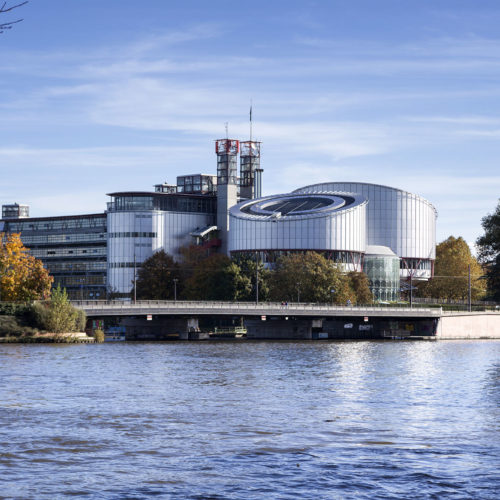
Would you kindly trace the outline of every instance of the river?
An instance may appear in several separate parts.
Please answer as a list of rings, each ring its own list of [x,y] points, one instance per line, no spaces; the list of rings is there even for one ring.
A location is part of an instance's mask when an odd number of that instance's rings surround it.
[[[0,498],[39,499],[75,498],[104,499],[169,498],[178,499],[325,499],[352,498],[375,499],[409,498],[496,499],[500,490],[500,341],[424,342],[224,342],[116,343],[81,345],[15,344],[0,345]]]

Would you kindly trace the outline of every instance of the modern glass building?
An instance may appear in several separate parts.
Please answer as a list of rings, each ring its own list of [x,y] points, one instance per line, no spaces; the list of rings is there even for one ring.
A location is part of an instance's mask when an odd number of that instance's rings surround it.
[[[345,268],[352,270],[360,270],[366,246],[366,229],[365,225],[367,200],[363,197],[352,193],[314,193],[312,194],[290,194],[271,196],[243,202],[230,209],[229,251],[231,255],[258,252],[264,262],[273,262],[277,256],[285,252],[310,250],[320,252],[337,261],[345,264]]]
[[[107,220],[108,234],[107,259],[108,292],[115,297],[129,297],[137,271],[143,262],[160,249],[179,259],[179,249],[194,243],[194,231],[203,232],[201,244],[213,245],[218,243],[215,221],[216,215],[216,195],[211,191],[205,194],[198,193],[130,192],[111,193],[112,202],[108,204]],[[210,229],[205,233],[204,228]]]
[[[389,247],[400,259],[400,274],[401,278],[429,279],[433,274],[433,264],[435,259],[437,211],[431,203],[418,195],[395,188],[374,184],[355,182],[327,182],[308,186],[295,190],[294,193],[311,193],[345,191],[357,193],[368,200],[366,216],[367,240],[367,245],[376,245]]]
[[[107,264],[107,222],[106,213],[85,215],[33,218],[13,218],[3,219],[0,223],[0,230],[9,233],[20,233],[23,244],[30,249],[31,255],[42,260],[49,272],[54,278],[54,286],[60,285],[66,289],[71,299],[95,299],[106,298]]]
[[[363,270],[369,278],[371,290],[375,301],[398,301],[400,297],[400,260],[397,255],[387,247],[371,245],[367,247],[364,259]]]
[[[427,279],[432,276],[435,257],[435,234],[437,211],[428,201],[416,195],[394,188],[371,184],[350,182],[346,183],[330,182],[303,187],[292,193],[261,198],[240,203],[230,209],[229,250],[232,256],[239,253],[258,254],[262,262],[272,262],[283,253],[312,250],[316,251],[341,264],[345,270],[365,271],[370,279],[372,291],[378,301],[392,301],[400,299],[400,279]]]
[[[376,300],[396,300],[399,296],[399,279],[427,279],[432,276],[436,242],[435,235],[437,212],[431,203],[417,195],[393,187],[357,182],[328,182],[306,186],[291,193],[261,197],[262,172],[260,142],[225,139],[216,140],[217,175],[195,174],[178,176],[175,185],[166,183],[154,185],[154,191],[129,191],[111,193],[106,213],[30,219],[28,206],[16,204],[3,206],[0,230],[21,233],[22,240],[34,256],[40,258],[58,283],[67,288],[71,298],[131,297],[134,280],[142,263],[157,251],[163,250],[179,259],[181,247],[193,244],[203,245],[210,251],[217,251],[231,255],[250,253],[271,265],[280,255],[292,252],[317,251],[349,270],[364,271],[369,275]],[[238,154],[240,158],[240,170],[238,178]]]

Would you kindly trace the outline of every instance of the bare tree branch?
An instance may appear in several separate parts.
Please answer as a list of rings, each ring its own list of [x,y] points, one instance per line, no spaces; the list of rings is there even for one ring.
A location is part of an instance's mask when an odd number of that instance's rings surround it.
[[[3,4],[0,8],[0,14],[6,13],[11,11],[28,3],[29,0],[27,0],[22,2],[15,5],[8,7],[6,2],[5,0]],[[11,29],[13,25],[22,21],[24,19],[18,19],[18,20],[2,23],[0,23],[0,34],[4,32],[5,30],[10,29]]]
[[[15,9],[28,3],[28,0],[25,1],[20,3],[16,5],[9,7],[6,8],[6,6],[7,2],[5,1],[0,9],[0,13],[4,13]]]

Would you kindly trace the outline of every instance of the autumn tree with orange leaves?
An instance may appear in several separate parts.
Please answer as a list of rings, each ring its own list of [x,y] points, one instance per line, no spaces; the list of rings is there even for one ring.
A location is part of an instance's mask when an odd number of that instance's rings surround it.
[[[0,299],[3,301],[28,301],[40,299],[48,299],[50,295],[51,286],[53,279],[48,272],[43,266],[42,262],[29,254],[28,249],[24,246],[18,233],[9,233],[11,234],[0,233]]]

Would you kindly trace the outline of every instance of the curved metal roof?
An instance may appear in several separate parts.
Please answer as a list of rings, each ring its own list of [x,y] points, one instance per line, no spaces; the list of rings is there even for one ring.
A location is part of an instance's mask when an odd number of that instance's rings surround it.
[[[358,194],[339,192],[323,192],[321,193],[297,193],[274,195],[245,201],[230,208],[230,214],[235,217],[249,219],[270,220],[275,221],[292,218],[294,219],[303,218],[322,217],[336,212],[352,210],[359,206],[367,203],[367,199]]]
[[[428,200],[418,195],[402,189],[380,184],[355,181],[328,181],[304,186],[304,187],[296,189],[291,192],[298,193],[309,192],[304,190],[311,188],[321,186],[322,187],[329,184],[348,184],[379,187],[390,190],[401,192],[416,198],[427,204],[432,207],[437,215],[437,210],[432,203]]]

